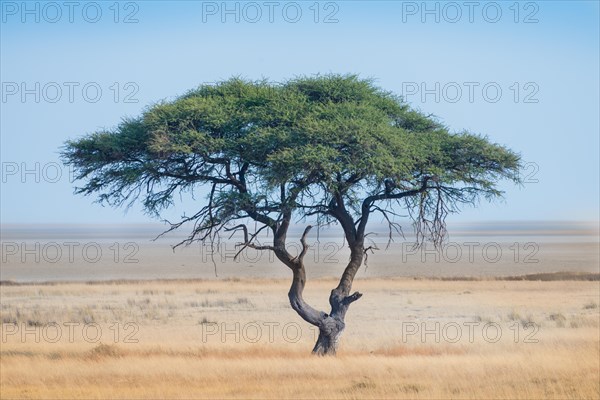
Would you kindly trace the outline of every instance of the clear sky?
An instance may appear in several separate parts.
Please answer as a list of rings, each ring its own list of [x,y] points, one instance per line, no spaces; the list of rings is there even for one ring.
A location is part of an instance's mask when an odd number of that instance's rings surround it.
[[[198,1],[78,2],[41,2],[1,1],[1,158],[2,162],[1,223],[84,223],[149,222],[136,206],[127,213],[94,204],[92,198],[74,196],[68,170],[59,168],[58,150],[65,140],[117,124],[123,116],[137,116],[148,104],[183,93],[200,84],[239,75],[251,79],[268,78],[276,82],[299,75],[322,73],[354,73],[375,79],[379,85],[404,96],[414,107],[436,115],[455,131],[466,129],[482,134],[521,153],[528,166],[523,187],[504,185],[506,201],[468,210],[452,219],[462,221],[493,220],[599,220],[599,5],[598,1],[476,2],[339,1],[335,2],[206,2]],[[187,201],[165,216],[173,217],[200,204]]]

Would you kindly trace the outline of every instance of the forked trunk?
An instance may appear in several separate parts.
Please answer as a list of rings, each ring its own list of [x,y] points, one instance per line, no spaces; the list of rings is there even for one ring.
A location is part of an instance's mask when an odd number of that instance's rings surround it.
[[[291,306],[305,321],[319,328],[319,337],[313,349],[313,354],[324,355],[335,355],[340,337],[345,327],[345,315],[351,303],[357,300],[363,295],[359,292],[349,295],[354,277],[362,262],[364,252],[362,242],[354,242],[352,247],[350,260],[342,275],[338,286],[331,291],[329,301],[332,311],[328,314],[313,308],[303,299],[303,292],[306,282],[306,276],[303,260],[308,248],[306,237],[311,228],[309,224],[302,235],[301,242],[303,247],[301,253],[296,257],[292,257],[285,248],[285,229],[280,230],[276,236],[273,248],[277,257],[289,267],[293,273],[292,283],[288,295]]]
[[[312,352],[317,355],[335,355],[339,343],[340,337],[345,328],[345,315],[351,303],[359,299],[363,294],[356,292],[352,295],[348,295],[351,288],[352,280],[356,271],[360,265],[362,257],[352,258],[346,270],[352,275],[343,274],[339,286],[332,290],[329,300],[331,306],[331,310],[330,314],[317,310],[313,308],[305,302],[302,296],[306,280],[304,267],[302,262],[297,263],[293,271],[293,280],[290,290],[288,294],[291,306],[304,320],[319,328],[319,335]],[[347,277],[352,279],[343,279]]]

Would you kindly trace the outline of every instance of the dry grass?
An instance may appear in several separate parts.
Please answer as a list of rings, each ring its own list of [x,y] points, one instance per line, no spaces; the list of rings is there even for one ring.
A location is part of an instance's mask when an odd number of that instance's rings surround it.
[[[1,398],[329,398],[334,399],[425,398],[507,399],[522,398],[600,398],[598,281],[458,281],[391,279],[356,280],[355,288],[366,294],[348,313],[347,326],[338,358],[320,358],[309,355],[316,333],[297,317],[286,302],[287,280],[229,280],[217,281],[179,281],[115,282],[90,285],[81,283],[45,285],[0,285],[2,330],[0,357]],[[305,298],[324,310],[333,280],[322,279],[309,282]],[[498,341],[484,340],[484,324],[496,324],[503,331]],[[97,341],[85,340],[83,327],[99,327],[101,334]],[[54,323],[62,327],[62,334],[53,344],[49,339]],[[462,336],[455,342],[449,339],[455,326],[462,328]],[[77,323],[70,341],[64,323]],[[402,329],[417,327],[421,331],[410,336]],[[474,327],[473,341],[468,335],[467,324]],[[421,336],[422,328],[439,332]],[[285,324],[294,329],[284,335]],[[255,341],[257,326],[262,336]],[[20,331],[10,335],[15,325]],[[529,330],[531,323],[539,329]]]

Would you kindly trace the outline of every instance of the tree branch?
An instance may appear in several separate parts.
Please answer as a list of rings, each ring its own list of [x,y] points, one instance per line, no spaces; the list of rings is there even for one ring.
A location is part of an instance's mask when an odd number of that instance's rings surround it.
[[[381,194],[369,196],[362,202],[360,222],[357,229],[357,234],[359,238],[364,238],[364,234],[373,203],[377,201],[394,199],[397,200],[407,197],[413,196],[423,192],[429,189],[428,184],[429,180],[434,178],[430,176],[423,177],[423,179],[419,188],[398,193],[393,193],[385,192]]]
[[[308,225],[305,229],[300,241],[302,245],[302,249],[300,253],[296,258],[296,260],[300,263],[302,263],[305,256],[308,250],[309,246],[306,241],[306,238],[312,227],[311,225]]]

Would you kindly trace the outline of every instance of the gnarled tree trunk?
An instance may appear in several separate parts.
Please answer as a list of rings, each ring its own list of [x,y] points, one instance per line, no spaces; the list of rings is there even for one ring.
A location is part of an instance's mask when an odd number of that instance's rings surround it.
[[[312,352],[318,355],[335,355],[337,350],[340,337],[345,328],[345,315],[351,303],[359,299],[363,295],[359,292],[349,295],[354,277],[362,262],[363,250],[362,245],[355,246],[351,250],[351,259],[344,272],[337,287],[332,290],[329,299],[331,310],[329,314],[315,309],[306,303],[303,298],[303,292],[306,281],[305,270],[302,257],[295,258],[293,263],[286,263],[293,271],[292,285],[288,294],[291,306],[304,320],[319,328],[319,335]],[[306,250],[305,236],[310,228],[306,229],[302,239],[302,244]],[[304,250],[301,255],[305,254]]]

